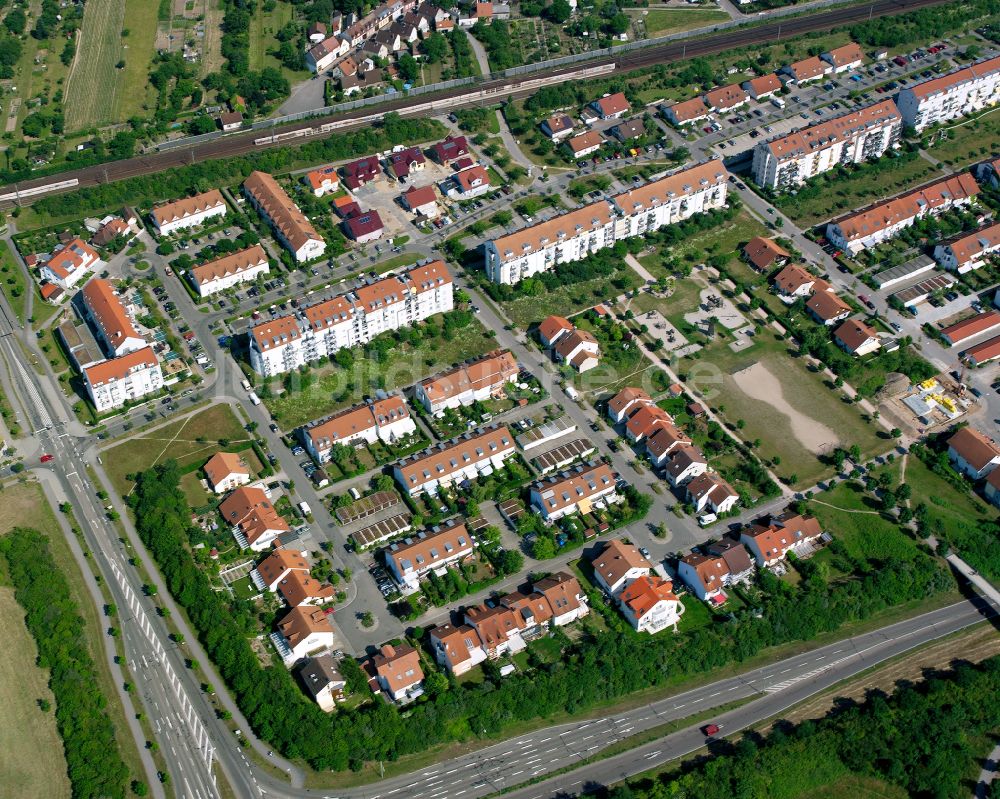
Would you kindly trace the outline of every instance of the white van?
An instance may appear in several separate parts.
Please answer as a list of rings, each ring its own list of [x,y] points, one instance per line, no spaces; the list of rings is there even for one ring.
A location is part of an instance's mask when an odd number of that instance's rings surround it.
[[[771,104],[780,109],[785,109],[785,101],[781,98],[776,96],[772,96],[770,100]]]
[[[251,391],[249,394],[249,398],[253,405],[260,405],[262,400],[257,396],[255,392]]]
[[[301,512],[304,516],[311,516],[311,509],[307,502],[303,501],[299,503],[298,507]]]
[[[252,388],[251,385],[248,380],[244,379],[241,383],[241,386],[245,391],[250,392]]]
[[[709,513],[698,517],[698,522],[700,526],[705,527],[717,521],[719,517],[714,513]]]

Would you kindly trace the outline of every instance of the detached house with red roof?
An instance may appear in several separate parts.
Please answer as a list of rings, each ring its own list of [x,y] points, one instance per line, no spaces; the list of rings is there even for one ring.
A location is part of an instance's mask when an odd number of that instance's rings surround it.
[[[354,190],[378,179],[380,172],[379,160],[377,156],[371,155],[348,164],[343,168],[344,182],[348,188]]]
[[[849,354],[859,357],[875,352],[880,349],[881,345],[877,332],[873,327],[862,320],[854,319],[848,319],[834,330],[834,340],[843,350]]]
[[[330,166],[308,172],[305,179],[306,183],[310,186],[313,192],[316,197],[321,197],[328,193],[336,192],[340,187],[340,181],[336,167]]]
[[[341,226],[348,237],[360,245],[381,238],[384,232],[384,225],[378,211],[373,209],[368,211],[357,210],[349,215],[342,221]]]
[[[618,119],[626,115],[632,109],[623,93],[620,92],[606,95],[591,104],[592,108],[598,113],[601,119],[605,120]]]
[[[406,645],[394,646],[386,643],[371,659],[371,666],[378,684],[382,691],[396,702],[402,702],[418,697],[422,692],[421,687],[424,677],[420,664],[419,653],[413,647]]]
[[[596,367],[599,361],[599,344],[596,338],[590,332],[575,328],[559,339],[552,349],[552,354],[557,361],[571,366],[580,374]]]
[[[243,457],[236,453],[224,452],[218,452],[205,463],[203,470],[214,493],[219,494],[226,493],[250,482],[251,474],[249,467]]]
[[[70,240],[54,252],[49,259],[40,267],[40,276],[42,280],[56,285],[65,291],[70,290],[101,263],[98,253],[79,237]]]
[[[453,199],[471,199],[482,195],[490,191],[492,187],[489,174],[486,168],[478,164],[474,164],[459,171],[449,179],[446,194]]]
[[[825,281],[818,278],[815,281],[815,289],[811,296],[806,303],[806,309],[817,321],[827,326],[831,326],[848,317],[852,312],[852,308],[836,294],[831,285]]]
[[[620,540],[612,540],[605,543],[604,547],[592,560],[594,579],[601,588],[613,597],[619,594],[627,585],[641,577],[649,575],[652,570],[652,563],[642,555],[634,545]]]
[[[686,496],[688,501],[693,504],[698,513],[709,512],[717,514],[728,513],[734,506],[740,497],[733,487],[716,473],[706,471],[686,484]]]
[[[441,213],[437,201],[437,196],[432,186],[417,187],[412,186],[400,195],[401,200],[405,208],[418,216],[428,219],[436,218]]]
[[[792,255],[772,239],[761,237],[754,237],[743,247],[743,254],[747,261],[759,272],[764,272],[776,265],[783,266]]]
[[[290,665],[310,655],[332,648],[335,642],[335,635],[325,613],[317,607],[302,606],[292,608],[278,624],[278,633],[271,636],[286,665]]]
[[[965,427],[960,429],[948,439],[948,455],[955,469],[972,480],[979,480],[993,472],[1000,463],[1000,446],[991,438],[971,427]]]
[[[637,631],[655,634],[671,626],[677,631],[677,626],[685,609],[672,590],[672,583],[656,575],[645,575],[630,583],[617,597],[619,607],[625,617]]]
[[[398,180],[403,180],[409,177],[411,173],[425,170],[426,159],[419,147],[410,147],[390,154],[387,159],[387,168],[390,174]]]
[[[458,136],[450,135],[442,141],[433,146],[432,151],[434,157],[440,164],[445,165],[457,159],[471,154],[466,136]]]
[[[720,541],[706,546],[704,553],[691,553],[678,561],[678,575],[699,599],[720,604],[726,601],[725,588],[735,584],[748,581],[753,576],[754,568],[750,555],[744,545],[729,538],[725,538]]]

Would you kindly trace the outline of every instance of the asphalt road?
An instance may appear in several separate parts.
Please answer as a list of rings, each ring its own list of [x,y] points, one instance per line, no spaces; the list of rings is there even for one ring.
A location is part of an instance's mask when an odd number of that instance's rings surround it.
[[[768,23],[749,29],[742,28],[699,38],[635,51],[527,76],[534,78],[546,75],[564,75],[568,81],[582,67],[614,62],[617,70],[626,71],[718,53],[732,48],[766,44],[810,32],[824,30],[862,20],[901,13],[919,8],[943,3],[948,0],[875,0],[870,4],[836,9]],[[179,148],[65,172],[52,176],[20,182],[0,189],[0,194],[31,188],[62,180],[78,179],[80,188],[156,172],[205,160],[231,157],[270,146],[284,146],[286,142],[269,145],[255,145],[254,140],[261,137],[261,130],[204,142],[188,148]],[[422,97],[419,102],[435,99],[453,99],[450,109],[478,105],[483,100],[478,92],[485,90],[500,97],[519,96],[536,90],[517,91],[522,77],[479,83],[470,98],[468,86]],[[338,133],[368,126],[367,118],[375,111],[380,114],[391,112],[405,113],[416,104],[411,97],[380,104],[376,109],[365,108],[332,117],[318,117],[281,128],[282,133],[312,128],[334,120],[360,120],[355,124],[338,129]],[[8,207],[14,203],[3,203],[1,207]]]

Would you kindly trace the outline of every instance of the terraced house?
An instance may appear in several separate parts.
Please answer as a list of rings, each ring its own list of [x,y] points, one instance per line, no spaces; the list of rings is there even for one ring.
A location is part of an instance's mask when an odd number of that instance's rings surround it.
[[[644,234],[660,227],[678,222],[695,214],[725,206],[729,175],[720,158],[684,170],[606,200],[602,200],[516,232],[487,242],[485,246],[485,266],[488,277],[495,283],[512,285],[541,272],[550,270],[561,264],[576,261],[614,244],[616,240]]]
[[[403,398],[397,395],[352,407],[302,429],[301,437],[308,452],[318,463],[327,463],[331,458],[335,445],[357,446],[363,443],[372,444],[377,440],[392,443],[414,432],[416,427]]]
[[[514,439],[507,427],[494,425],[436,445],[400,461],[393,468],[394,478],[406,493],[412,496],[424,493],[436,494],[439,488],[466,480],[473,480],[481,476],[488,476],[503,465],[507,458],[515,454]]]
[[[955,207],[967,205],[979,192],[978,184],[971,173],[962,173],[928,185],[828,223],[826,230],[827,238],[836,246],[855,254],[888,240],[923,217],[937,215]]]
[[[783,191],[799,185],[811,178],[842,165],[859,163],[882,155],[898,143],[902,127],[902,117],[891,100],[886,100],[759,144],[754,147],[752,170],[755,182],[762,187]]]
[[[339,296],[301,309],[295,313],[258,324],[249,331],[250,364],[262,376],[281,374],[331,355],[341,348],[363,345],[382,333],[417,323],[435,314],[453,310],[453,284],[451,275],[441,260],[412,268],[403,274],[386,277]]]

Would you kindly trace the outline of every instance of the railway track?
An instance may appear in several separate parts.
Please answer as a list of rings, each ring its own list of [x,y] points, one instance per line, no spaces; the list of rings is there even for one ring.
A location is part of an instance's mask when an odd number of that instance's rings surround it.
[[[541,86],[613,72],[627,72],[655,65],[672,63],[700,56],[713,55],[733,48],[772,43],[804,34],[945,3],[949,0],[874,0],[868,4],[835,9],[687,40],[596,58],[589,62],[557,68],[547,73],[491,81],[471,87],[460,87],[418,99],[400,98],[379,105],[377,111],[362,109],[331,117],[319,117],[279,128],[269,135],[256,131],[224,137],[185,148],[174,149],[65,172],[0,188],[0,208],[29,204],[42,196],[153,173],[206,160],[232,157],[267,148],[365,127],[390,111],[406,115],[423,115],[477,105],[500,98],[518,97],[535,92]]]

